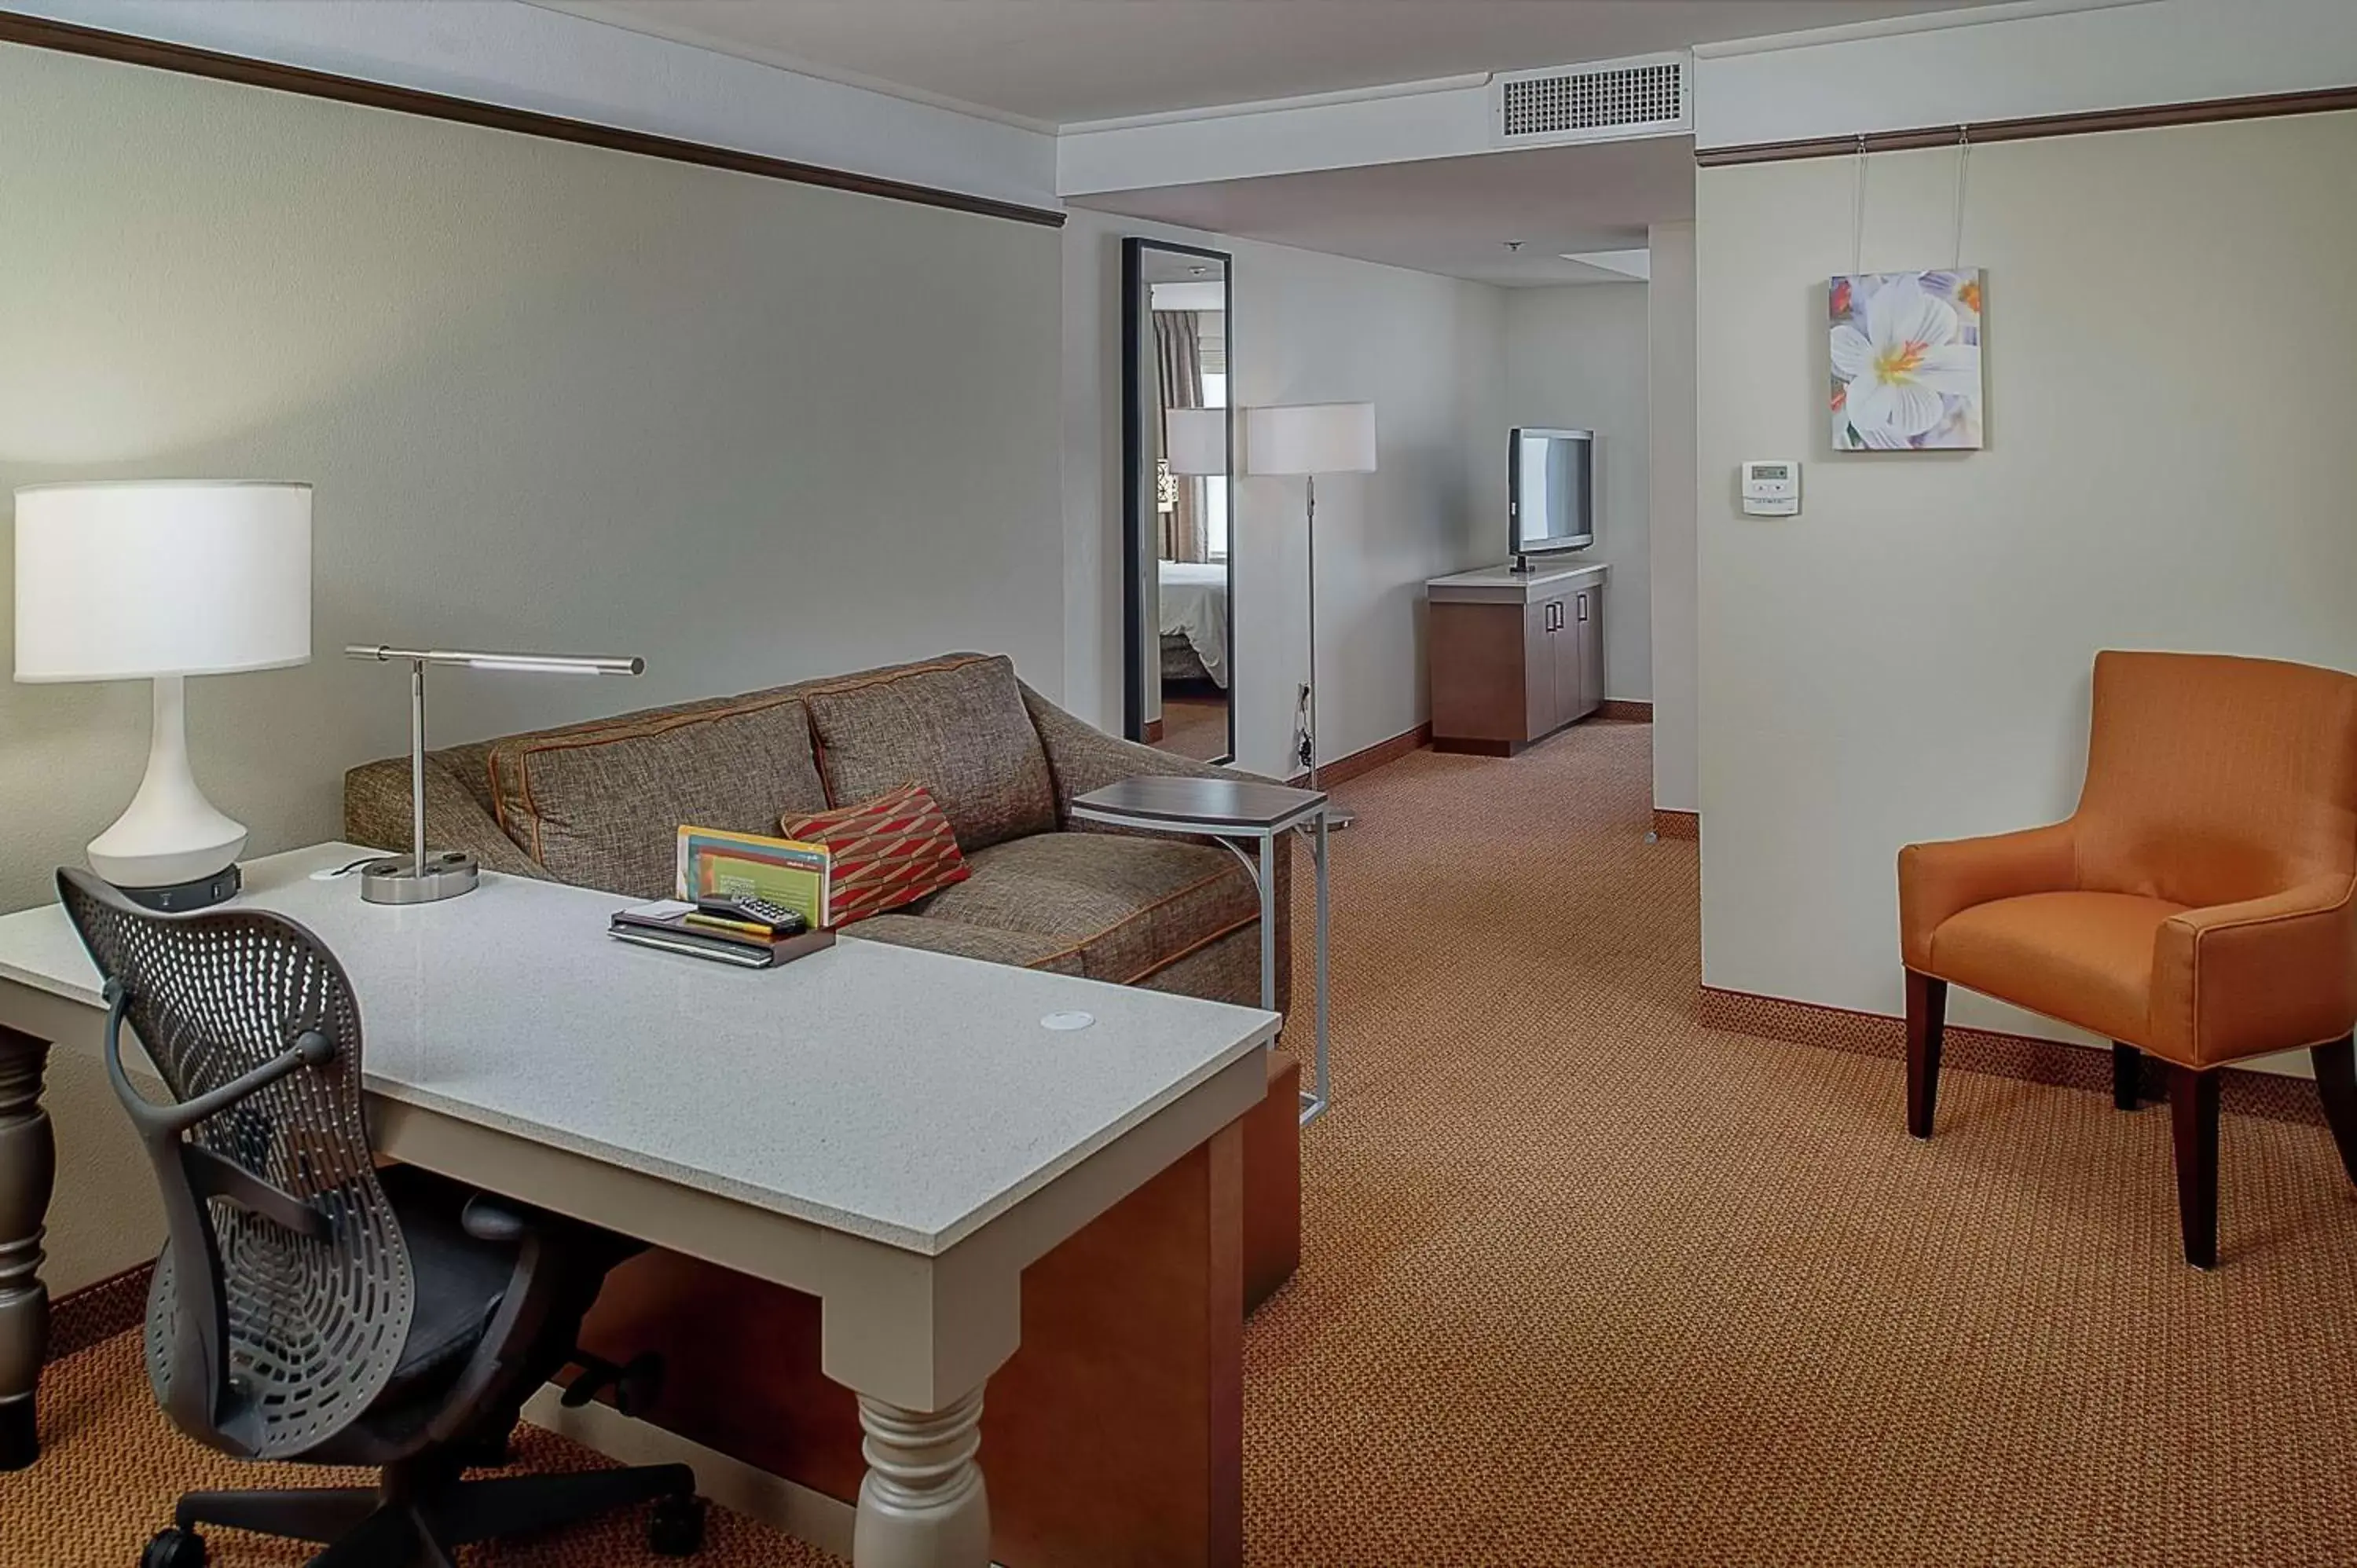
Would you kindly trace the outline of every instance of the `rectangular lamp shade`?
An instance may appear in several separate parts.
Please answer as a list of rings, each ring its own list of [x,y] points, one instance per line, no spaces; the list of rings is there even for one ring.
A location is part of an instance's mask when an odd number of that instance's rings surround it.
[[[1247,410],[1246,461],[1249,472],[1256,475],[1283,476],[1373,472],[1376,468],[1376,430],[1374,406],[1370,402],[1255,407]]]
[[[233,672],[291,666],[307,661],[311,649],[311,486],[296,483],[223,481],[136,481],[35,486],[16,490],[16,680],[30,683]]]
[[[1164,413],[1166,454],[1172,473],[1183,476],[1224,475],[1227,471],[1228,411],[1223,408],[1173,408]]]

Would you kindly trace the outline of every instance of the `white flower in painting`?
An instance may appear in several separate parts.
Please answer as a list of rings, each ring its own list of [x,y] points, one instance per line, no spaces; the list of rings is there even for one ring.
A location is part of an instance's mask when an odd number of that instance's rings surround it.
[[[1868,446],[1901,445],[1936,430],[1945,416],[1943,396],[1976,400],[1981,391],[1979,346],[1961,341],[1959,314],[1949,302],[1924,291],[1914,277],[1904,275],[1890,279],[1867,299],[1864,310],[1866,331],[1846,322],[1833,328],[1830,361],[1835,379],[1843,383],[1846,419]]]

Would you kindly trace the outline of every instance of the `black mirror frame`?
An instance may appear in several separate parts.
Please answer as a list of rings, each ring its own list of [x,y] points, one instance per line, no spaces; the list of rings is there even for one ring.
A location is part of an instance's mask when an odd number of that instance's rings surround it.
[[[1144,464],[1146,408],[1140,391],[1148,346],[1145,339],[1144,257],[1150,251],[1220,262],[1230,369],[1225,417],[1230,546],[1227,556],[1228,731],[1225,753],[1215,762],[1232,764],[1236,751],[1235,519],[1236,425],[1234,367],[1233,258],[1232,253],[1143,237],[1124,239],[1121,274],[1123,413],[1122,518],[1124,575],[1124,735],[1132,741],[1144,741],[1147,682],[1159,678],[1158,663],[1150,668],[1144,653],[1147,574],[1155,569],[1155,558],[1146,549],[1142,510],[1146,503]]]

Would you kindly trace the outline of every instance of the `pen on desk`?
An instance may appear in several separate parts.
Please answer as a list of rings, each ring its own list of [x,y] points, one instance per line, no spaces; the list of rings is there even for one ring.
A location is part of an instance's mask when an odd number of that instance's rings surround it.
[[[726,930],[750,935],[765,940],[773,938],[775,933],[772,928],[759,923],[731,919],[698,912],[693,912],[682,917],[682,924]]]

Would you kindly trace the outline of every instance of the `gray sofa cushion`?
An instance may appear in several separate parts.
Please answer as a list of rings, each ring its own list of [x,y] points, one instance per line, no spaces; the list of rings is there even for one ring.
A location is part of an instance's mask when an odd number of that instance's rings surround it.
[[[485,763],[500,826],[555,879],[642,898],[664,897],[673,889],[677,827],[686,824],[773,836],[781,812],[823,810],[827,802],[813,754],[807,712],[794,693],[772,691],[726,703],[700,703],[675,710],[652,710],[598,725],[514,737],[491,746]]]
[[[1083,974],[1081,955],[1068,940],[1058,936],[1006,930],[895,912],[871,917],[845,929],[845,936],[1014,966],[1078,976]]]
[[[1258,918],[1257,891],[1239,864],[1223,849],[1173,838],[1059,832],[1036,834],[978,851],[970,857],[971,877],[911,907],[925,920],[1025,935],[1062,944],[1051,950],[1057,959],[1076,954],[1083,976],[1131,984]]]
[[[1020,836],[1052,831],[1058,824],[1054,780],[1010,661],[1006,658],[963,654],[803,688],[832,802],[839,807],[863,802],[908,783],[922,784],[945,811],[962,850],[969,854]]]

